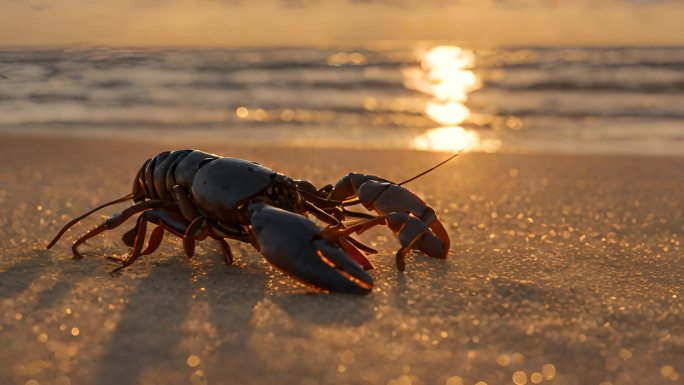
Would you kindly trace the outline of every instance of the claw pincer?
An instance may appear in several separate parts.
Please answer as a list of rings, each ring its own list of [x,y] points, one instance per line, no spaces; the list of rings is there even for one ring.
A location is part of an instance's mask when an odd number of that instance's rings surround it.
[[[304,217],[300,215],[260,203],[250,205],[252,227],[262,254],[271,263],[294,278],[323,290],[360,294],[369,293],[373,286],[373,281],[365,270],[336,245],[323,238],[321,234],[321,229]]]

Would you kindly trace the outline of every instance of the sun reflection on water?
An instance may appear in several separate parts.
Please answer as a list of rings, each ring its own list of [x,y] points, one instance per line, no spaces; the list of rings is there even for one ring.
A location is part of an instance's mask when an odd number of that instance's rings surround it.
[[[468,51],[454,46],[437,46],[427,52],[422,54],[421,65],[422,69],[425,73],[430,85],[427,92],[442,102],[464,102],[467,98],[467,93],[480,88],[481,84],[475,74],[470,70],[474,65],[474,55],[472,51]]]
[[[475,132],[466,130],[458,126],[452,127],[442,127],[430,130],[424,134],[413,138],[413,147],[419,150],[453,152],[466,150],[477,144],[479,138]]]
[[[444,103],[428,102],[425,108],[425,112],[431,119],[440,124],[447,125],[454,125],[459,124],[466,120],[470,114],[469,109],[462,104],[454,101]]]
[[[475,63],[475,57],[472,51],[453,46],[436,46],[429,50],[416,52],[422,65],[404,70],[404,85],[408,88],[418,91],[430,97],[424,106],[424,114],[433,121],[443,126],[428,131],[413,140],[412,146],[417,149],[435,151],[456,151],[467,150],[481,147],[480,133],[458,126],[469,118],[471,112],[465,104],[468,97],[468,93],[478,89],[483,85],[472,70]]]

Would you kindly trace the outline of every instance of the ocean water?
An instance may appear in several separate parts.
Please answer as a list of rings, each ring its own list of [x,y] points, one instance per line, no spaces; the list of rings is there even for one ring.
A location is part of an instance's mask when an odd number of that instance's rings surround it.
[[[410,47],[349,49],[293,48],[247,49],[0,49],[0,131],[140,136],[205,138],[229,143],[372,148],[409,148],[438,151],[468,150],[493,152],[596,153],[684,155],[684,47],[520,48],[482,48],[419,44]]]

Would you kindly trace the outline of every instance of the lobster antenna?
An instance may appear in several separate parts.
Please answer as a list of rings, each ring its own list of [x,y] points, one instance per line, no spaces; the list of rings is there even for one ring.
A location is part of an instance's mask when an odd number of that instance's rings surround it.
[[[417,175],[410,178],[402,182],[397,184],[398,185],[400,186],[410,182],[421,177],[430,172],[450,161],[462,153],[464,151],[459,151],[445,160],[441,162],[427,170],[422,172]]]
[[[133,194],[132,193],[125,196],[97,207],[80,216],[73,219],[65,225],[63,227],[55,236],[52,240],[47,246],[47,249],[50,249],[61,237],[68,229],[83,219],[95,212],[105,207],[115,204],[120,203],[133,198]]]
[[[419,178],[432,171],[443,165],[456,157],[464,151],[459,151],[445,160],[441,162],[427,170],[420,173],[400,183],[396,184],[400,186]],[[352,206],[357,204],[360,202],[358,198],[350,198],[352,199],[345,200],[341,202],[341,206]]]

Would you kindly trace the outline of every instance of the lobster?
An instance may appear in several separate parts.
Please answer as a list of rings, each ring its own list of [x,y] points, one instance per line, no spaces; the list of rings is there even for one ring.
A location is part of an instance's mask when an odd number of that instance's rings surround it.
[[[223,157],[196,150],[164,151],[144,162],[134,179],[132,193],[99,206],[65,224],[48,245],[49,250],[71,226],[104,207],[131,200],[135,203],[84,234],[71,245],[74,259],[82,258],[78,246],[102,232],[116,228],[138,213],[135,227],[121,235],[123,242],[133,249],[128,257],[108,257],[122,264],[111,272],[118,272],[134,263],[139,257],[153,253],[160,245],[166,231],[181,238],[184,252],[189,259],[193,256],[196,242],[211,238],[218,242],[226,263],[233,264],[233,254],[226,239],[249,243],[273,265],[297,280],[321,290],[367,295],[373,287],[373,280],[366,271],[374,267],[365,255],[378,252],[352,237],[378,225],[386,225],[396,234],[402,246],[396,254],[396,266],[404,271],[406,253],[414,248],[434,258],[445,259],[450,247],[449,236],[432,208],[402,185],[440,166],[458,154],[413,178],[398,184],[376,176],[354,173],[343,176],[336,184],[317,189],[310,181],[293,179],[254,162],[235,158]],[[368,212],[350,211],[348,207],[362,204]],[[326,224],[322,229],[307,216],[310,215]],[[148,224],[155,225],[146,243]]]

